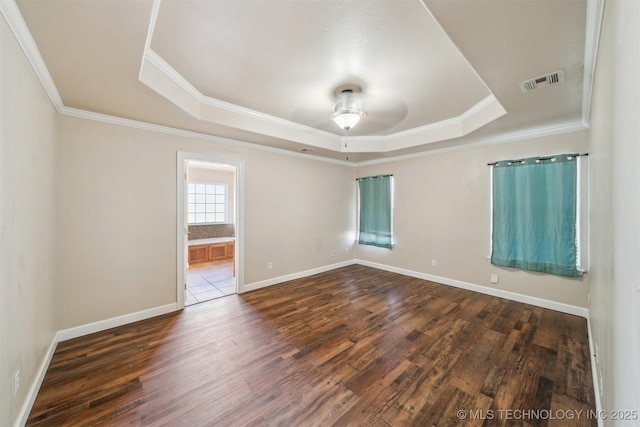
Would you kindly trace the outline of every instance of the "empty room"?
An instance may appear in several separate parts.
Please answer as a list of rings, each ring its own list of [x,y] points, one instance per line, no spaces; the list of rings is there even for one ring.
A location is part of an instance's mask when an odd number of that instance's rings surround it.
[[[371,1],[211,0],[0,0],[0,426],[433,426],[640,426],[640,289],[635,268],[640,255],[640,6],[636,0],[381,0]]]

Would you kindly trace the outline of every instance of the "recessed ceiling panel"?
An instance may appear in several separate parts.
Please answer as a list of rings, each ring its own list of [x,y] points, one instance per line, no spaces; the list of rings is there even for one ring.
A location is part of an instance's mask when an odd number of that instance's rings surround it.
[[[420,1],[198,1],[162,1],[159,9],[150,47],[204,96],[337,134],[343,133],[329,118],[337,101],[334,95],[335,87],[350,83],[361,86],[365,100],[362,108],[369,116],[353,129],[353,135],[386,135],[427,125],[460,116],[491,93]]]
[[[471,144],[525,137],[584,125],[589,100],[582,97],[588,90],[598,42],[584,36],[598,33],[598,13],[587,14],[587,0],[548,1],[534,0],[341,0],[91,0],[19,0],[2,2],[3,17],[16,32],[29,57],[44,59],[45,69],[35,67],[48,91],[58,93],[63,106],[56,105],[61,112],[90,117],[93,113],[233,140],[232,144],[249,143],[296,152],[304,148],[314,149],[309,155],[359,162]],[[347,134],[328,119],[337,103],[335,88],[348,84],[362,88],[361,103],[366,116]],[[563,69],[564,81],[523,94],[520,82]]]

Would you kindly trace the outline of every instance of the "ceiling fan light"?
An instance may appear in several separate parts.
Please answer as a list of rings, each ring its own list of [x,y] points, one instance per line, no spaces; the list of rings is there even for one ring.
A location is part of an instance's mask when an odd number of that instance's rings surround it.
[[[344,130],[347,131],[355,126],[360,120],[364,114],[360,111],[356,109],[344,109],[336,112],[332,115],[332,120],[340,127]]]

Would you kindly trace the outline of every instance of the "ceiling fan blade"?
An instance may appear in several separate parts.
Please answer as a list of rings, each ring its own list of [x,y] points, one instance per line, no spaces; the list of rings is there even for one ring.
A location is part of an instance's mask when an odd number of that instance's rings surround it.
[[[339,135],[361,136],[368,135],[376,135],[399,124],[407,116],[408,110],[406,105],[398,99],[392,97],[372,94],[356,93],[350,94],[354,107],[359,109],[365,113],[364,118],[352,129],[347,132],[343,131],[331,118],[336,106],[322,102],[312,108],[301,108],[294,111],[289,120],[314,128]]]
[[[314,128],[332,133],[341,134],[343,132],[331,119],[332,110],[329,111],[317,109],[297,109],[291,116],[290,120],[297,123]]]
[[[366,116],[362,121],[361,131],[368,134],[381,132],[399,124],[408,115],[408,107],[401,101],[391,97],[378,96],[364,94],[360,102],[362,110],[365,112]]]

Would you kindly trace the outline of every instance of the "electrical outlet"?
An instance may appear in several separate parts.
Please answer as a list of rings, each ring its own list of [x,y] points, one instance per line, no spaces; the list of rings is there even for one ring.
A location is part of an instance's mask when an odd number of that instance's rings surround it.
[[[272,262],[268,262],[268,267],[267,265],[268,270],[272,270],[273,266],[273,263]]]
[[[349,248],[347,247],[345,247],[344,252],[346,254],[350,253],[349,252]]]
[[[491,274],[491,278],[490,279],[491,283],[498,284],[499,280],[499,276],[496,274]]]
[[[13,393],[16,397],[20,388],[20,370],[17,370],[14,375],[13,382]]]
[[[433,259],[431,261],[431,265],[432,267],[436,267],[437,265],[437,260]]]
[[[333,258],[336,254],[336,251],[334,250],[331,251],[331,255]]]

